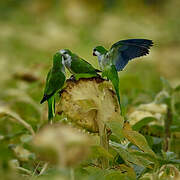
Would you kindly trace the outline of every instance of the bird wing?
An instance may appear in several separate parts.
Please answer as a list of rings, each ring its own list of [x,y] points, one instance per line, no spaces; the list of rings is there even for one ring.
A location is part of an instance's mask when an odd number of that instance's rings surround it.
[[[43,92],[47,95],[51,95],[50,96],[52,95],[62,88],[64,84],[65,80],[65,75],[60,71],[55,71],[54,73],[52,69],[51,72],[49,76],[45,90],[45,92]]]
[[[112,46],[109,51],[110,61],[111,59],[112,63],[116,66],[117,71],[121,71],[125,67],[129,60],[142,56],[149,54],[149,50],[152,45],[153,47],[153,43],[151,40],[145,39],[130,39],[126,40],[123,40],[119,41],[112,45]]]
[[[50,69],[47,75],[46,80],[44,91],[44,93],[43,97],[40,102],[41,104],[47,100],[48,98],[52,96],[52,93],[48,92],[49,90],[49,82],[51,74],[52,69]]]
[[[46,78],[46,82],[44,91],[45,95],[47,91],[50,78],[51,72],[52,69],[50,69],[48,73]]]
[[[93,74],[97,74],[96,71],[96,69],[89,63],[81,58],[77,57],[78,58],[74,58],[71,63],[71,68],[74,73],[78,74],[82,73],[80,74],[86,73]]]

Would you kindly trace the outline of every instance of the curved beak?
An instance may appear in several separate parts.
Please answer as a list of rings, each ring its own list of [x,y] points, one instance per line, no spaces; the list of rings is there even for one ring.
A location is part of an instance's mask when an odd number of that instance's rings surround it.
[[[61,54],[64,59],[65,57],[65,55],[63,54]]]
[[[62,64],[65,65],[64,58],[63,54],[62,57]]]
[[[94,53],[96,52],[93,52],[93,56],[98,56]]]

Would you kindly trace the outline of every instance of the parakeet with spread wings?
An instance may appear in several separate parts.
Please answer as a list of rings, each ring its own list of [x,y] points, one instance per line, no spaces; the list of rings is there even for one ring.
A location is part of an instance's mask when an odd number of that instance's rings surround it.
[[[116,92],[118,99],[119,104],[121,109],[120,97],[119,90],[119,81],[118,72],[123,70],[129,61],[135,58],[147,55],[148,54],[150,49],[153,44],[152,40],[144,39],[126,39],[128,40],[123,40],[119,41],[112,45],[110,49],[106,50],[103,46],[98,46],[93,49],[93,55],[98,57],[98,61],[101,69],[103,72],[102,71],[102,76],[106,76],[112,83]]]

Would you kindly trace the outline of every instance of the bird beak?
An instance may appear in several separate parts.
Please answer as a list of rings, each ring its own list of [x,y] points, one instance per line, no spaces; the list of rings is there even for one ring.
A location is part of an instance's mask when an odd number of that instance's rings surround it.
[[[65,65],[64,58],[63,54],[62,57],[62,64]]]
[[[93,56],[98,56],[94,53],[96,52],[93,52]]]

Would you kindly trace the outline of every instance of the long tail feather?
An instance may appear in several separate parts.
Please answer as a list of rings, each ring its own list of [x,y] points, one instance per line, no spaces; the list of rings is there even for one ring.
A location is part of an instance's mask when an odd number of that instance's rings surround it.
[[[45,93],[41,101],[40,102],[41,105],[43,103],[47,100],[52,96],[53,96],[54,92],[48,95],[46,94]]]
[[[48,98],[45,94],[40,102],[40,104],[44,103],[47,99]]]
[[[119,80],[118,73],[114,65],[109,66],[105,71],[104,70],[102,76],[106,76],[112,83],[116,93],[118,101],[120,108],[121,116],[122,114],[122,110],[120,98],[119,87]]]
[[[53,119],[55,115],[55,100],[54,96],[53,96],[49,98],[48,101],[48,119],[50,123]]]
[[[118,100],[118,101],[120,108],[121,116],[122,114],[122,110],[120,98],[119,87],[118,88],[119,84],[117,86],[117,84],[112,82],[114,89],[115,89]]]

